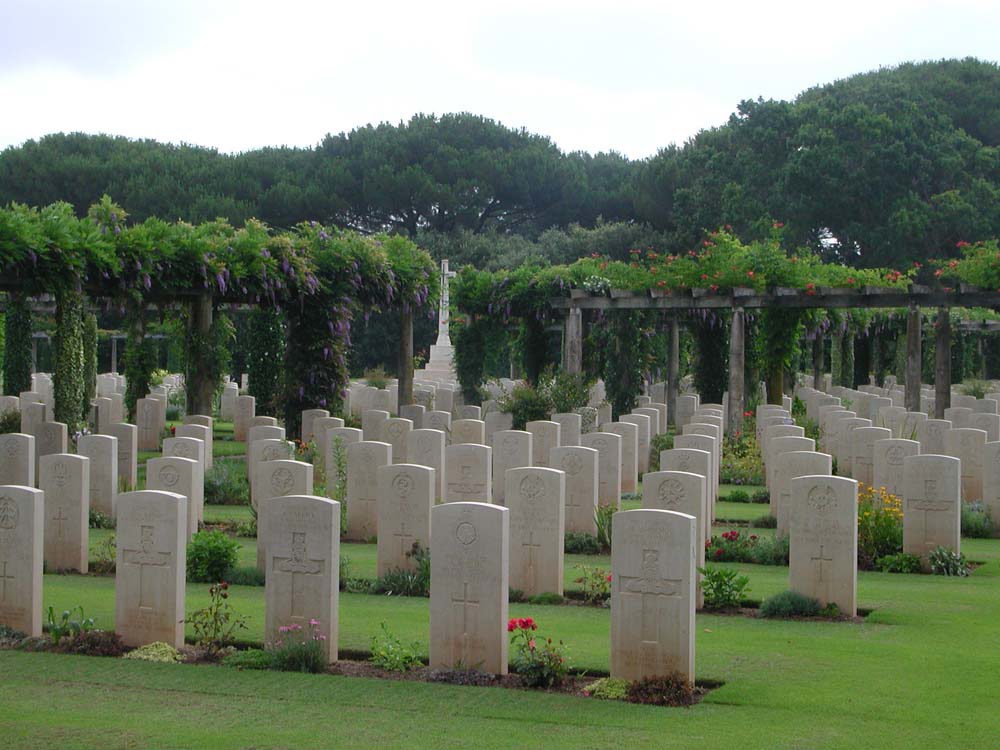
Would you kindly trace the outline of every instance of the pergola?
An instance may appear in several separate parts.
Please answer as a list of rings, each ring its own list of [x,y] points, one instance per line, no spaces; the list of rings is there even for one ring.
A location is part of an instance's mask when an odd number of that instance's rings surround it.
[[[573,289],[570,297],[556,297],[550,300],[551,307],[565,312],[563,363],[568,372],[583,372],[584,310],[658,310],[667,313],[671,336],[667,372],[668,413],[675,414],[679,365],[679,316],[671,313],[699,310],[732,310],[729,353],[728,425],[732,431],[740,429],[745,402],[744,383],[745,353],[745,310],[770,308],[799,309],[907,309],[907,351],[905,373],[905,407],[911,412],[920,408],[921,359],[921,308],[937,308],[935,339],[935,418],[943,418],[944,410],[950,406],[951,388],[951,327],[949,311],[953,307],[971,307],[1000,308],[1000,291],[989,291],[963,285],[948,292],[913,283],[908,290],[874,287],[854,289],[819,287],[814,290],[775,288],[763,293],[747,288],[736,288],[729,294],[713,294],[702,288],[668,294],[654,290],[648,293],[612,289],[609,295],[590,295],[585,290]],[[815,388],[821,385],[823,347],[820,338],[813,347],[813,375]],[[1000,330],[998,324],[969,325],[969,330]]]

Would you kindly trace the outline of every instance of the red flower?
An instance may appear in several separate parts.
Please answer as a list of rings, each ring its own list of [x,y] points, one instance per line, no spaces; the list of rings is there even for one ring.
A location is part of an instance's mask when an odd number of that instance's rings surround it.
[[[755,275],[754,271],[750,270],[752,271],[747,271],[747,277],[753,279]]]
[[[517,619],[511,619],[508,621],[507,628],[508,632],[512,632],[517,629]]]
[[[778,229],[783,228],[784,224],[781,222],[774,222],[773,227],[774,228]]]
[[[934,276],[937,278],[941,277],[943,273],[943,269],[938,269],[934,272]]]
[[[715,549],[715,557],[718,558],[722,556],[723,552],[724,551],[720,548]]]
[[[612,580],[612,575],[610,574],[608,574],[606,578],[606,579],[609,584]]]
[[[956,247],[958,248],[962,248],[970,246],[970,243],[966,241],[960,241],[956,243]]]

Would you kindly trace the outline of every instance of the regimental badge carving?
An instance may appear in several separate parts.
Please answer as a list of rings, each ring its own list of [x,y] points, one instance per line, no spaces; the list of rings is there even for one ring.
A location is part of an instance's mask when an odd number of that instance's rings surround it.
[[[404,431],[404,424],[401,422],[390,422],[387,426],[387,434],[394,440],[400,439]]]
[[[509,436],[502,439],[501,449],[504,456],[509,458],[516,455],[518,451],[518,440],[513,437]]]
[[[274,445],[266,445],[263,450],[263,459],[266,461],[288,459],[288,450],[282,446]]]
[[[683,485],[680,481],[674,478],[668,478],[659,485],[658,492],[658,497],[663,504],[670,506],[676,506],[682,503],[685,497],[685,493]]]
[[[58,487],[62,488],[66,486],[68,479],[68,470],[65,464],[60,461],[53,466],[53,480]]]
[[[519,492],[523,498],[533,501],[545,496],[545,484],[543,479],[535,474],[529,474],[522,479],[519,486]]]
[[[401,473],[395,476],[392,482],[392,486],[394,490],[400,498],[405,498],[410,495],[414,486],[412,478],[409,474]]]
[[[13,439],[9,439],[3,442],[3,452],[6,458],[12,460],[16,459],[19,454],[19,446],[17,440]]]
[[[936,479],[924,479],[924,499],[930,501],[938,500],[938,488]]]
[[[576,475],[583,469],[583,461],[580,456],[574,453],[570,453],[562,457],[561,466],[563,471],[571,475]]]
[[[0,497],[0,529],[10,530],[16,528],[19,518],[19,510],[17,504],[9,497]]]
[[[892,466],[900,466],[903,464],[904,456],[904,451],[902,447],[897,445],[894,445],[887,450],[886,455],[887,463]]]
[[[180,473],[174,465],[168,465],[161,468],[159,474],[160,481],[167,487],[172,487],[176,485],[180,478]]]
[[[477,532],[475,527],[471,522],[463,521],[458,524],[455,531],[455,537],[462,545],[467,546],[476,541],[477,537]]]
[[[813,509],[819,513],[824,514],[836,508],[838,504],[836,494],[832,487],[828,485],[819,485],[812,488],[808,495],[808,502]]]
[[[277,496],[284,496],[290,493],[294,486],[294,478],[291,471],[287,468],[281,467],[273,472],[271,478],[271,486]]]
[[[194,459],[194,454],[193,447],[189,444],[185,442],[179,442],[173,444],[174,455],[181,458]]]

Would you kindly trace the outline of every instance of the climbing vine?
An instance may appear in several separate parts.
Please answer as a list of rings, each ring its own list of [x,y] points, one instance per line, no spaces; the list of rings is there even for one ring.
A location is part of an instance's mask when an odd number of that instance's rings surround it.
[[[279,310],[261,308],[251,312],[246,328],[247,339],[245,343],[246,359],[249,384],[248,394],[255,397],[258,412],[262,414],[278,414],[282,385],[283,360],[285,355],[285,337],[284,318]]]
[[[98,366],[97,338],[98,334],[97,319],[93,313],[84,312],[81,323],[82,327],[83,360],[84,366],[83,370],[84,390],[82,409],[82,418],[86,420],[89,416],[89,406],[96,394],[96,381]]]
[[[74,433],[82,420],[84,399],[86,392],[84,379],[83,308],[83,295],[79,290],[63,289],[56,293],[56,328],[55,345],[56,357],[53,381],[54,405],[54,421],[65,423],[70,433]]]
[[[20,393],[31,389],[31,371],[32,367],[31,352],[32,316],[30,302],[24,294],[9,294],[4,328],[5,336],[5,344],[3,352],[3,383],[5,395],[16,396]]]

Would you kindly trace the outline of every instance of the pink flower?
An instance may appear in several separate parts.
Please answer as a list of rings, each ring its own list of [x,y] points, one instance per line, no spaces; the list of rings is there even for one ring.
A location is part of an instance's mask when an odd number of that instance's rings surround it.
[[[312,626],[317,626],[321,623],[316,619],[310,619],[309,623],[311,627]]]

